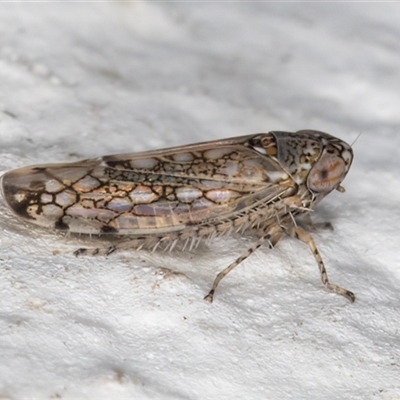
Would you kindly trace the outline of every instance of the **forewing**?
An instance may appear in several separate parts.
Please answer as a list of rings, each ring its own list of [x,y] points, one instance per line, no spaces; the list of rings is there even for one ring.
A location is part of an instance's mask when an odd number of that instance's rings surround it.
[[[81,233],[153,234],[181,230],[190,225],[212,223],[216,220],[231,218],[240,213],[246,212],[260,204],[267,204],[282,195],[292,183],[275,159],[259,153],[247,145],[253,135],[244,137],[142,153],[108,156],[76,163],[30,167],[9,172],[3,178],[3,192],[8,203],[19,215],[44,226],[53,226]]]

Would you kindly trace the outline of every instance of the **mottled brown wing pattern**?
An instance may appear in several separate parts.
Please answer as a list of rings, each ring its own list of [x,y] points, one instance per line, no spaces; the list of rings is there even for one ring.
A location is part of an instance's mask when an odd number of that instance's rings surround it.
[[[259,204],[267,204],[292,186],[293,182],[274,160],[263,157],[252,149],[239,144],[226,145],[223,141],[191,151],[184,149],[161,152],[148,152],[141,155],[131,155],[112,156],[70,164],[42,166],[12,171],[4,176],[3,181],[8,203],[22,216],[41,225],[65,229],[78,233],[114,233],[125,235],[157,234],[184,229],[186,225],[207,224],[217,219],[232,218],[239,213],[248,212]]]

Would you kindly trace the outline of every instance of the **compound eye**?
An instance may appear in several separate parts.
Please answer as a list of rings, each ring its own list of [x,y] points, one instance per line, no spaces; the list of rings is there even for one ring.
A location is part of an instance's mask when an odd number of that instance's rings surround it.
[[[314,166],[311,170],[308,177],[308,188],[317,193],[323,192],[327,193],[331,191],[337,187],[343,179],[346,173],[346,169],[344,161],[339,157],[333,154],[325,153],[321,157]]]

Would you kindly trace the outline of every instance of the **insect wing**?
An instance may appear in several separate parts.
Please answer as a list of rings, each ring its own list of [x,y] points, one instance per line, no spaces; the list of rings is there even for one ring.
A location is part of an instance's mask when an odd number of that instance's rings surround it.
[[[294,184],[276,160],[258,152],[247,145],[253,135],[242,137],[141,153],[117,155],[67,164],[59,164],[28,167],[9,172],[4,175],[2,185],[6,201],[18,215],[40,225],[54,227],[80,233],[154,234],[182,230],[188,225],[212,223],[215,219],[222,220],[250,210],[260,204],[267,204],[288,191]]]

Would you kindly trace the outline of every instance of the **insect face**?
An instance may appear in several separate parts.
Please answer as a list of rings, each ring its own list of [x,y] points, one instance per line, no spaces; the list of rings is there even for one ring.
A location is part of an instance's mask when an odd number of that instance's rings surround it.
[[[299,194],[304,197],[306,192],[311,194],[313,201],[313,206],[334,189],[343,190],[340,185],[346,176],[352,162],[353,154],[351,147],[345,142],[326,133],[310,130],[303,130],[295,133],[281,132],[270,132],[275,137],[277,149],[276,157],[284,169],[286,169],[295,182],[299,185]]]

